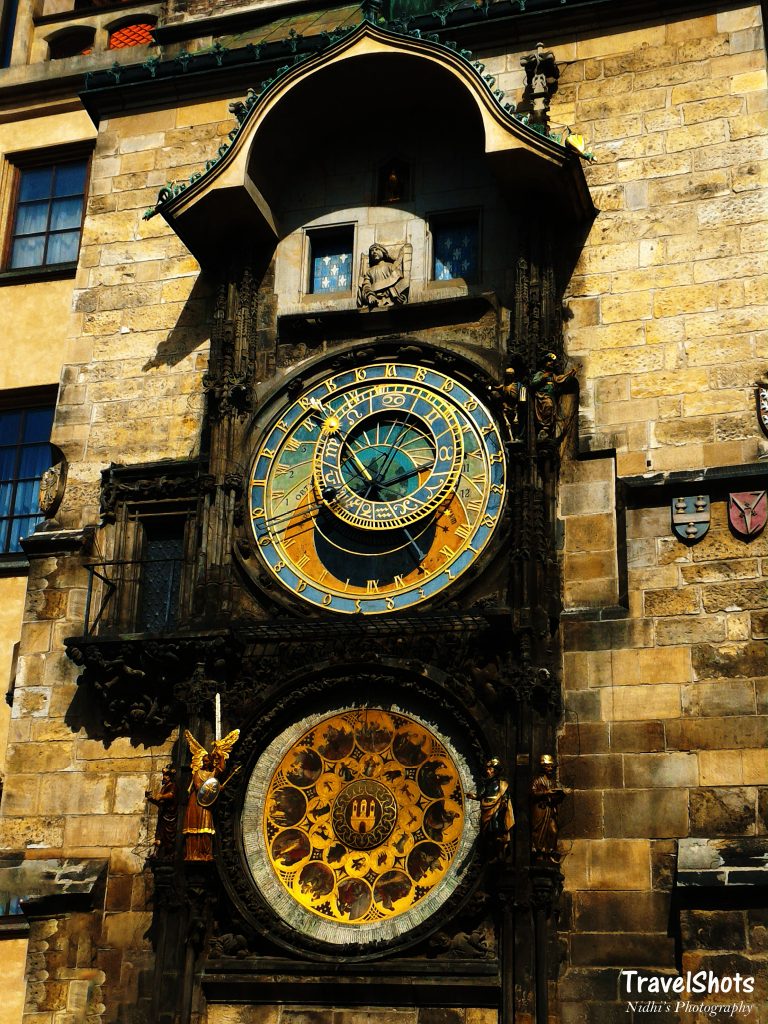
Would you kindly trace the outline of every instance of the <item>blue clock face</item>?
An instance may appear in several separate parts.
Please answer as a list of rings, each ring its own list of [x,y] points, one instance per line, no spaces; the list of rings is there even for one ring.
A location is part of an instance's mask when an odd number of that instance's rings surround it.
[[[261,558],[278,583],[301,600],[336,613],[383,614],[409,608],[435,597],[467,571],[490,542],[500,519],[505,493],[505,458],[501,436],[487,408],[462,383],[438,371],[402,362],[371,364],[325,377],[281,410],[269,426],[255,454],[250,475],[251,525]]]

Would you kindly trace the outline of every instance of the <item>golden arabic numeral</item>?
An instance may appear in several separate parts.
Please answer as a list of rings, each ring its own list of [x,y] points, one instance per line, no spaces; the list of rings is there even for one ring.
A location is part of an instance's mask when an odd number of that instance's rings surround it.
[[[449,379],[445,379],[441,387],[441,391],[448,393],[452,392],[454,388],[454,382]]]
[[[418,591],[419,595],[421,599],[422,599],[426,598],[426,594],[424,588],[419,586]]]
[[[359,613],[362,612],[362,608],[361,601],[360,599],[355,599],[354,603],[355,605],[355,612]]]
[[[307,587],[307,583],[303,580],[299,580],[296,589],[296,593],[302,593]]]
[[[396,367],[394,364],[385,364],[385,378],[394,378],[397,376]]]
[[[393,597],[386,597],[385,600],[386,610],[395,610],[395,603]]]
[[[495,429],[493,425],[489,424],[481,429],[481,433],[484,437],[494,433]]]
[[[324,607],[329,607],[332,602],[332,596],[329,592],[323,595],[321,603]]]
[[[503,463],[504,459],[503,454],[499,452],[490,455],[490,459],[489,460],[491,464],[496,464]]]
[[[265,509],[262,507],[257,507],[252,510],[252,518],[256,519],[257,518],[265,518]]]
[[[277,428],[287,433],[289,427],[288,423],[284,420],[281,419],[277,424]]]
[[[485,527],[490,529],[494,527],[497,521],[495,518],[487,514],[483,519],[481,525]]]
[[[270,459],[274,458],[275,452],[267,448],[263,448],[260,455],[265,458]]]
[[[266,547],[272,544],[272,539],[267,535],[265,534],[259,537],[258,542],[261,547]]]
[[[367,593],[379,593],[379,580],[367,580],[366,587]]]
[[[472,532],[471,528],[466,524],[461,524],[456,528],[456,533],[459,538],[463,540],[467,540]]]
[[[422,367],[418,367],[416,371],[415,378],[416,382],[423,382],[426,378],[427,374],[427,370]]]
[[[491,489],[491,493],[500,495],[503,494],[503,487],[497,484],[496,485],[492,485]]]
[[[475,411],[478,407],[478,402],[474,399],[471,398],[463,403],[463,407],[466,411],[471,412]]]
[[[367,377],[367,372],[365,368],[356,368],[354,374],[356,381],[364,381]]]
[[[403,577],[400,575],[394,575],[394,585],[397,590],[405,589],[405,583]]]
[[[278,574],[284,569],[286,568],[286,563],[282,561],[279,561],[272,566],[274,572]]]

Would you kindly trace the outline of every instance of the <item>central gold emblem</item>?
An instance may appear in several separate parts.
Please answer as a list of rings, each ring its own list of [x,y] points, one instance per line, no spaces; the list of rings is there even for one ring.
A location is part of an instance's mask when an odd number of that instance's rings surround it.
[[[464,795],[456,765],[444,745],[425,725],[393,711],[354,709],[325,718],[299,738],[282,757],[268,785],[262,831],[272,868],[281,886],[297,903],[323,918],[354,924],[367,924],[404,913],[417,906],[444,879],[457,853],[464,825]]]

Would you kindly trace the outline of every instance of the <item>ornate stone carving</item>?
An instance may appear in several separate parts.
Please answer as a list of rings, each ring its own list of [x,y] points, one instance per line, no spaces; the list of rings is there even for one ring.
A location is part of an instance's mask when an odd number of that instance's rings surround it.
[[[408,299],[410,284],[412,253],[412,244],[406,243],[386,248],[379,243],[373,243],[366,254],[361,257],[361,269],[357,305],[364,309],[385,308],[406,303]]]
[[[63,457],[44,472],[41,478],[39,488],[39,505],[41,513],[48,519],[53,517],[61,504],[66,486],[67,470],[67,462]]]
[[[532,125],[541,127],[545,132],[548,128],[550,99],[556,90],[559,72],[553,52],[544,50],[542,43],[538,43],[536,51],[523,57],[521,61],[527,80],[524,95],[524,103],[530,106],[530,121]],[[523,109],[522,104],[519,110]]]

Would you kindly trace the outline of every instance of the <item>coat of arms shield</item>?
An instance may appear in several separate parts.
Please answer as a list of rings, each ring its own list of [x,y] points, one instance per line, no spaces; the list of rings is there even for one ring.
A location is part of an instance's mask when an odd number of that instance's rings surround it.
[[[672,503],[672,527],[675,534],[682,540],[688,543],[694,543],[702,539],[709,529],[710,523],[710,500],[708,495],[679,496]]]
[[[750,538],[759,534],[765,526],[768,518],[768,503],[766,490],[757,491],[730,493],[728,497],[728,508],[729,522],[734,532],[739,536],[746,538]]]

